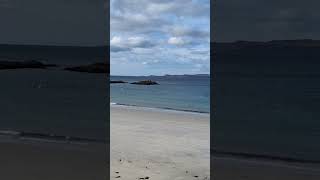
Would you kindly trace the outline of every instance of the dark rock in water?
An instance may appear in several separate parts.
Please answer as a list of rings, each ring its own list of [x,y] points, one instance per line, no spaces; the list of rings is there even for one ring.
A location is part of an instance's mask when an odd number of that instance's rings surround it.
[[[50,64],[45,64],[38,61],[32,60],[28,61],[0,61],[0,70],[9,69],[16,69],[31,68],[40,69],[44,69],[48,67],[53,67],[58,65]]]
[[[96,73],[109,73],[109,65],[106,63],[95,63],[93,64],[80,66],[70,67],[64,68],[64,70],[79,72]]]
[[[110,81],[111,84],[115,84],[124,83],[128,83],[124,81],[119,80],[121,81]]]
[[[158,83],[154,81],[148,80],[143,80],[145,81],[140,81],[131,83],[131,84],[142,85],[158,85]]]

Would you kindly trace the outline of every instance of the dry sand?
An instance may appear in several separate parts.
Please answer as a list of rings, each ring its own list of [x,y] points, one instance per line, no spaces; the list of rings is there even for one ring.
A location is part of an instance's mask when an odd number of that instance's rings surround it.
[[[112,179],[130,180],[135,179],[168,180],[210,179],[210,144],[209,133],[210,129],[209,120],[209,114],[205,114],[193,113],[141,108],[135,107],[111,106],[111,170],[110,174]]]

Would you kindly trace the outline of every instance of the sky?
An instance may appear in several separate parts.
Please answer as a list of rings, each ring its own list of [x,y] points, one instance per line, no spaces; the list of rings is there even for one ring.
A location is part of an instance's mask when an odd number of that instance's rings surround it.
[[[222,0],[216,2],[213,15],[215,16],[214,26],[215,28],[214,33],[216,41],[230,42],[239,40],[260,41],[280,40],[289,39],[320,39],[320,15],[319,10],[320,4],[320,0],[309,0],[305,1],[301,0]]]
[[[108,31],[107,26],[106,10],[107,8],[105,0],[0,0],[0,44],[30,44],[53,45],[91,46],[104,45],[108,44],[107,35]]]
[[[111,75],[153,75],[176,74],[208,74],[210,71],[210,0],[110,0],[110,53]]]

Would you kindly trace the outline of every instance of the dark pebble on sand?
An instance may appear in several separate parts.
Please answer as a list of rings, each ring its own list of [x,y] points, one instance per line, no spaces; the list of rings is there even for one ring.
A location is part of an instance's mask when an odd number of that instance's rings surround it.
[[[120,172],[114,172],[118,174]]]
[[[199,177],[197,176],[193,176],[197,178]]]

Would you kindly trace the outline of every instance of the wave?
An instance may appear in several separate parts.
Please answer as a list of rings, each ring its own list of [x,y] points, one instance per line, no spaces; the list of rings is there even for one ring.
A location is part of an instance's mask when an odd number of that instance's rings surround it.
[[[15,138],[29,140],[33,140],[49,142],[60,142],[79,143],[88,143],[92,142],[97,143],[106,143],[106,140],[104,139],[99,139],[87,138],[72,136],[59,135],[50,133],[39,133],[22,131],[2,130],[0,130],[0,136],[3,136]]]
[[[183,109],[174,108],[164,107],[151,107],[136,105],[130,104],[120,103],[110,102],[110,105],[116,105],[120,106],[135,107],[148,108],[152,109],[167,110],[175,111],[186,112],[197,113],[206,114],[210,114],[210,112],[204,111],[195,110]]]
[[[236,158],[240,158],[257,160],[276,161],[284,162],[289,163],[297,163],[318,164],[318,165],[320,164],[320,160],[314,160],[302,159],[290,157],[280,156],[263,154],[247,153],[241,152],[223,151],[218,150],[214,149],[211,149],[210,154],[214,156],[227,156]]]

